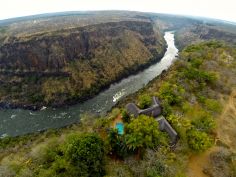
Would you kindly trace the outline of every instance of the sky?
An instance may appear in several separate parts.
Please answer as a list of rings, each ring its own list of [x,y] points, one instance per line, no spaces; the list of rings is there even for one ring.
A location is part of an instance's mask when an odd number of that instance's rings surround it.
[[[102,10],[126,10],[148,12],[152,12],[165,13],[185,15],[200,16],[214,18],[236,22],[236,0],[1,0],[0,13],[0,20],[15,17],[47,13],[53,12],[72,11]]]

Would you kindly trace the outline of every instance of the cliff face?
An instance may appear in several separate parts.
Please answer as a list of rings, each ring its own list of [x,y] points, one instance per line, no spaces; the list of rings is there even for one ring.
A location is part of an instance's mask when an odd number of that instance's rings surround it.
[[[176,39],[176,43],[180,49],[182,49],[186,46],[192,44],[201,42],[209,40],[217,40],[232,44],[236,44],[236,35],[235,31],[236,27],[234,25],[233,30],[233,31],[225,27],[222,30],[220,26],[209,25],[205,24],[200,24],[202,25],[191,25],[187,27],[183,28],[178,31],[177,30]]]
[[[115,47],[123,47],[121,41],[120,37],[131,32],[139,38],[144,45],[154,54],[150,49],[153,45],[154,47],[157,40],[154,35],[151,23],[141,22],[122,22],[118,23],[109,23],[85,27],[53,32],[39,35],[20,38],[12,38],[0,47],[0,68],[9,70],[10,69],[17,70],[15,69],[30,71],[58,71],[63,69],[70,62],[82,59],[91,59],[99,56],[98,51],[104,50],[107,44],[111,44],[118,45]]]
[[[137,21],[123,21],[119,22],[111,22],[92,25],[81,27],[45,32],[27,36],[13,37],[7,37],[0,46],[0,102],[4,103],[9,102],[15,105],[41,105],[46,104],[55,106],[73,102],[88,98],[98,92],[104,87],[126,75],[136,71],[143,66],[160,59],[164,52],[165,45],[163,37],[156,33],[151,22]]]

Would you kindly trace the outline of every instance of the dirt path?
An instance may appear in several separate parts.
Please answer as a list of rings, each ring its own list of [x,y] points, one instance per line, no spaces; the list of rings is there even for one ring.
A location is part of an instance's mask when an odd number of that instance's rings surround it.
[[[218,127],[217,128],[217,133],[218,139],[229,147],[231,151],[232,151],[236,152],[236,89],[234,89],[229,98],[227,103],[226,103],[221,115],[218,120],[217,123]]]
[[[217,135],[217,141],[221,141],[224,144],[229,147],[231,151],[236,151],[236,89],[233,89],[233,90],[228,99],[229,100],[223,101],[223,110],[221,114],[217,119],[217,131],[216,129]],[[214,152],[219,151],[220,147],[214,146],[202,154],[194,155],[189,159],[188,170],[188,174],[187,172],[188,177],[210,177],[203,173],[204,168],[208,166],[209,164],[209,160],[210,154]]]
[[[210,154],[219,150],[219,147],[214,146],[205,152],[194,156],[190,157],[188,167],[188,177],[210,177],[203,172],[203,171],[208,165],[209,167],[209,158]]]

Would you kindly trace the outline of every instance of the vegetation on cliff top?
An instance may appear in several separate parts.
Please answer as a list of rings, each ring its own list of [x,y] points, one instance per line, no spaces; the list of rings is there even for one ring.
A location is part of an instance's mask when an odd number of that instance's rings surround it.
[[[179,134],[180,138],[174,149],[168,147],[168,139],[166,135],[156,129],[157,123],[151,117],[141,116],[136,119],[127,116],[125,112],[116,108],[104,118],[100,118],[95,121],[93,117],[87,116],[79,125],[50,134],[39,140],[27,141],[23,138],[23,142],[19,145],[9,140],[5,141],[1,140],[2,144],[1,173],[6,176],[33,176],[39,172],[47,176],[51,174],[65,175],[74,168],[74,162],[79,163],[85,152],[93,163],[88,164],[86,159],[82,160],[84,162],[81,168],[84,176],[91,176],[91,172],[97,176],[101,175],[104,167],[106,176],[145,177],[154,177],[158,176],[167,177],[174,177],[187,176],[188,172],[188,159],[196,154],[200,154],[213,146],[219,147],[218,154],[212,153],[210,161],[215,163],[205,167],[205,173],[209,174],[214,177],[220,174],[220,176],[235,176],[236,168],[235,155],[231,149],[229,144],[225,144],[223,139],[218,140],[217,139],[219,126],[217,123],[223,107],[221,103],[223,98],[227,98],[231,91],[236,86],[235,79],[236,73],[235,69],[236,65],[236,59],[235,47],[230,46],[217,42],[207,42],[189,46],[180,53],[179,58],[166,74],[154,80],[143,89],[133,96],[128,97],[127,100],[136,101],[139,97],[139,102],[148,102],[148,96],[157,95],[161,100],[163,109],[163,113],[171,124]],[[122,113],[125,118],[125,132],[124,136],[118,135],[116,131],[107,131],[111,126],[112,121]],[[87,133],[83,136],[73,136],[72,140],[65,135],[73,133]],[[92,153],[94,147],[100,152],[95,155]],[[48,152],[44,149],[48,149],[50,153],[46,153],[50,158],[41,155]],[[41,163],[40,159],[44,161],[48,159],[47,163]],[[17,150],[18,152],[14,154],[9,154]],[[85,144],[87,147],[80,151]],[[74,176],[81,176],[79,173]],[[214,144],[216,139],[218,143]],[[222,159],[218,161],[213,159]],[[55,142],[50,145],[51,141]],[[92,140],[96,139],[96,143]],[[103,149],[105,153],[103,157]]]

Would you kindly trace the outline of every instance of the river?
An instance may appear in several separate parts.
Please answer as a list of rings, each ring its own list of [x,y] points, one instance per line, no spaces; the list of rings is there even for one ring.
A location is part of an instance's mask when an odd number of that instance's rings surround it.
[[[76,104],[67,108],[47,108],[43,110],[33,112],[28,110],[18,109],[0,109],[0,136],[15,136],[33,132],[35,132],[51,128],[57,128],[65,126],[74,123],[79,122],[81,115],[88,112],[94,113],[98,113],[103,114],[110,110],[118,101],[128,95],[137,91],[142,88],[157,76],[161,74],[163,70],[168,69],[178,54],[178,50],[175,46],[174,41],[174,32],[165,32],[164,37],[167,43],[167,49],[165,54],[162,59],[158,62],[152,65],[148,68],[136,74],[123,79],[119,82],[113,84],[106,90],[102,92],[93,98],[88,100],[83,103]]]

